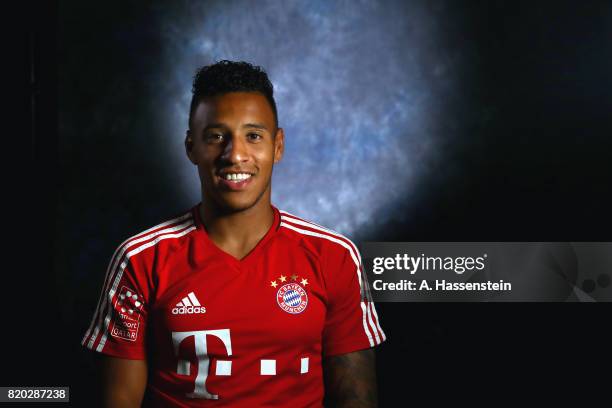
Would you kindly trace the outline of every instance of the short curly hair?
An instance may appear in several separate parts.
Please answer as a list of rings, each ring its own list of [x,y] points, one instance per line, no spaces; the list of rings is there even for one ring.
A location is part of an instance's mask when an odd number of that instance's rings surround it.
[[[192,94],[193,94],[190,106],[189,119],[189,126],[191,127],[192,117],[197,106],[205,98],[219,95],[231,92],[257,92],[263,95],[268,101],[274,113],[276,127],[278,127],[278,118],[276,105],[273,93],[274,93],[273,86],[269,79],[267,74],[260,66],[256,66],[244,61],[236,61],[222,60],[213,64],[201,67],[197,71],[193,81]]]

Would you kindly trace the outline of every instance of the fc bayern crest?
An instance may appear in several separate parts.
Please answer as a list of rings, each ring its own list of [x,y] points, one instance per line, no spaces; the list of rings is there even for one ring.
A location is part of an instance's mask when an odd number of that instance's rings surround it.
[[[285,312],[292,314],[298,314],[304,311],[308,303],[308,297],[306,292],[302,286],[295,282],[291,282],[283,285],[279,288],[276,295],[278,304]]]

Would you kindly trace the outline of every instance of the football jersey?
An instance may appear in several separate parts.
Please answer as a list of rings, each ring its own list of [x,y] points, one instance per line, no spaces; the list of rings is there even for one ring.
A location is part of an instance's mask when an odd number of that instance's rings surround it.
[[[374,347],[386,339],[370,296],[358,248],[345,236],[273,207],[274,221],[267,233],[243,259],[238,259],[220,249],[210,238],[200,218],[199,203],[181,216],[160,224],[126,240],[116,250],[109,264],[101,296],[91,324],[83,339],[84,347],[112,356],[130,359],[147,359],[149,372],[145,402],[146,406],[218,406],[249,407],[272,406],[321,407],[324,394],[322,358]]]

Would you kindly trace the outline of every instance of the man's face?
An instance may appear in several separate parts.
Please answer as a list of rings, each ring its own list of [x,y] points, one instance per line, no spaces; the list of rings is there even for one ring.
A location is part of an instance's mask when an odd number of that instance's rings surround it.
[[[191,162],[197,165],[203,192],[204,200],[212,200],[216,207],[231,212],[244,210],[252,207],[262,199],[270,200],[270,184],[273,165],[282,158],[284,137],[282,128],[277,129],[272,108],[264,96],[254,92],[231,92],[202,100],[193,113],[191,126],[187,133],[185,144],[188,156]]]

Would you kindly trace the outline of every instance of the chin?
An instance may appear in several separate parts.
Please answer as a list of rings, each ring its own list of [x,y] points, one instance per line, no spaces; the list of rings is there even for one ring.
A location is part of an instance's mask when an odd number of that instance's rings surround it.
[[[254,206],[257,202],[256,198],[247,197],[239,199],[232,197],[231,198],[219,197],[216,201],[220,209],[225,212],[237,212],[246,210]]]

